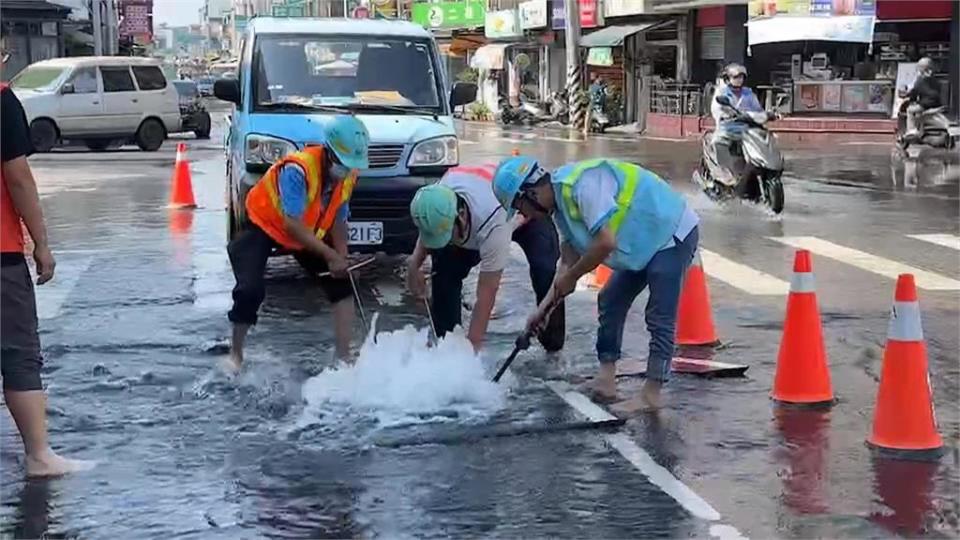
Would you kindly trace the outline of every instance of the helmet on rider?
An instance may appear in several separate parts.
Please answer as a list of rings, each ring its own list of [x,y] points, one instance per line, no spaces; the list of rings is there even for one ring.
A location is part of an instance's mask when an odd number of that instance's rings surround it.
[[[509,218],[513,217],[518,209],[518,203],[522,200],[529,202],[537,209],[546,213],[545,209],[533,198],[526,194],[528,190],[549,174],[545,169],[541,167],[536,159],[528,156],[515,156],[502,161],[495,172],[493,182],[494,195],[506,211]]]
[[[325,140],[325,147],[333,153],[339,163],[350,169],[364,169],[369,166],[368,159],[369,135],[368,131],[364,124],[353,115],[335,115],[324,128]]]
[[[742,86],[746,80],[747,72],[746,68],[742,65],[738,63],[730,63],[723,68],[723,79],[725,83],[738,88]]]
[[[458,203],[456,194],[451,188],[440,184],[432,184],[421,188],[417,191],[410,205],[410,211],[412,219],[419,231],[421,243],[428,249],[440,249],[446,246],[451,242],[458,211]]]
[[[917,63],[917,68],[918,72],[924,75],[929,75],[933,73],[935,68],[934,63],[932,59],[928,57],[922,57]]]

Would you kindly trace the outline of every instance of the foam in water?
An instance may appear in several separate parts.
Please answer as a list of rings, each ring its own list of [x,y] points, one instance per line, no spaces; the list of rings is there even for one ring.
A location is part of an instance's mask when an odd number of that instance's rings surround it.
[[[304,382],[302,394],[307,405],[300,423],[311,423],[309,419],[321,417],[333,405],[345,405],[354,411],[374,413],[380,425],[435,420],[435,416],[448,416],[451,411],[458,417],[486,417],[503,407],[507,393],[502,385],[492,382],[483,367],[480,357],[474,353],[472,346],[459,329],[447,335],[432,347],[427,347],[428,329],[418,330],[409,325],[398,331],[376,333],[376,315],[370,332],[354,365],[343,365],[323,372]]]

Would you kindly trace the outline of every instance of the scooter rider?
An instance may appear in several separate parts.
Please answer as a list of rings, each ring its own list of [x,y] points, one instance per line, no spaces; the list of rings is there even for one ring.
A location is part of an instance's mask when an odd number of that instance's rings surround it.
[[[917,69],[918,74],[912,88],[907,93],[901,92],[901,96],[911,101],[907,108],[907,136],[919,136],[922,125],[921,117],[924,111],[941,107],[942,101],[939,85],[933,77],[934,71],[934,61],[927,56],[918,60]]]
[[[596,400],[612,401],[616,399],[616,362],[620,357],[626,316],[635,298],[649,285],[650,293],[646,308],[646,323],[651,336],[646,382],[640,397],[617,404],[614,408],[626,412],[660,407],[660,387],[670,378],[676,318],[683,277],[697,247],[699,218],[681,195],[655,174],[637,165],[614,159],[599,159],[570,163],[548,174],[533,157],[519,156],[504,160],[495,172],[494,191],[501,205],[511,214],[518,211],[527,218],[553,217],[562,238],[562,264],[550,292],[528,322],[527,331],[538,329],[553,300],[572,293],[579,278],[604,263],[615,271],[598,296],[599,327],[596,346],[600,367],[593,391]]]
[[[723,84],[717,87],[714,98],[711,102],[711,111],[716,127],[713,137],[714,148],[721,170],[716,172],[717,179],[727,185],[731,185],[736,182],[737,176],[733,170],[734,161],[731,150],[733,145],[738,144],[742,139],[744,132],[749,129],[749,125],[736,119],[730,110],[716,101],[717,96],[724,95],[729,98],[733,106],[743,112],[761,112],[765,111],[750,88],[745,85],[747,70],[743,65],[736,63],[731,63],[724,67],[722,75]]]
[[[509,220],[493,193],[492,184],[495,164],[481,166],[461,166],[449,170],[439,183],[423,187],[416,194],[411,204],[411,216],[420,233],[414,254],[409,258],[407,275],[408,287],[413,294],[422,297],[425,292],[425,275],[421,268],[428,253],[432,261],[432,312],[437,335],[442,336],[461,323],[462,283],[473,267],[479,266],[476,299],[467,336],[477,351],[481,347],[495,302],[503,271],[510,258],[510,241],[517,242],[527,256],[531,281],[538,303],[546,296],[553,281],[559,254],[559,241],[552,223],[546,218],[529,220],[514,229],[514,221]],[[562,349],[565,336],[565,319],[563,306],[559,306],[552,315],[546,329],[538,338],[546,350],[552,352]]]

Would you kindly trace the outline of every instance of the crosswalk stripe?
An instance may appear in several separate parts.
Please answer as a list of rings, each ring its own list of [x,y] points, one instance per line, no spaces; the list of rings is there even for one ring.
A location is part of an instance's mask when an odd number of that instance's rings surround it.
[[[851,248],[839,245],[814,237],[769,237],[773,240],[801,249],[806,249],[812,252],[891,279],[896,279],[900,274],[909,273],[915,276],[917,286],[929,290],[960,290],[960,281],[955,280],[944,276]]]
[[[907,235],[908,237],[927,242],[939,245],[960,251],[960,237],[948,234],[918,234],[914,235]]]
[[[754,269],[748,266],[735,262],[707,249],[699,248],[703,264],[703,269],[706,274],[750,294],[757,295],[770,295],[775,296],[786,295],[789,291],[789,283],[771,275]]]
[[[58,261],[53,280],[43,285],[36,287],[36,299],[38,319],[42,320],[56,317],[80,278],[90,265],[93,257],[86,257],[78,259]]]

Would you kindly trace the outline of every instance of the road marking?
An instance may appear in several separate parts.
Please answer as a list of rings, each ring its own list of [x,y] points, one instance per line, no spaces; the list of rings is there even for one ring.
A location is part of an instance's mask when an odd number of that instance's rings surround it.
[[[572,143],[579,143],[584,141],[577,139],[571,139],[552,136],[543,136],[539,138],[542,140],[553,141]]]
[[[478,144],[478,141],[475,141],[463,139],[459,139],[459,143],[462,144],[469,145]]]
[[[506,137],[499,137],[500,141],[509,143],[514,144],[528,144],[531,142],[530,141],[522,139],[517,139]]]
[[[770,239],[801,249],[806,249],[812,252],[891,279],[897,279],[900,274],[909,273],[914,275],[918,287],[929,290],[960,290],[960,281],[955,280],[944,276],[851,248],[839,245],[814,237],[798,236],[800,237],[770,237]]]
[[[907,235],[908,237],[927,242],[939,245],[960,251],[960,237],[948,234],[918,234],[914,235]]]
[[[53,280],[43,285],[36,287],[36,293],[37,315],[40,320],[50,319],[59,315],[62,307],[82,275],[88,268],[92,261],[93,257],[86,257],[73,260],[68,259],[60,261],[56,268]]]
[[[759,295],[781,296],[789,293],[789,283],[773,276],[726,258],[716,253],[700,247],[700,252],[703,263],[703,269],[706,274],[750,294]]]
[[[604,440],[648,478],[648,480],[670,496],[694,516],[709,521],[718,521],[722,516],[711,505],[678,479],[668,470],[655,462],[651,456],[624,433],[613,433],[604,436]],[[546,385],[569,405],[591,421],[596,422],[615,419],[616,417],[594,403],[581,393],[571,390],[568,385],[554,381]],[[727,538],[740,536],[733,526],[724,526],[723,529],[717,529],[716,535]]]

